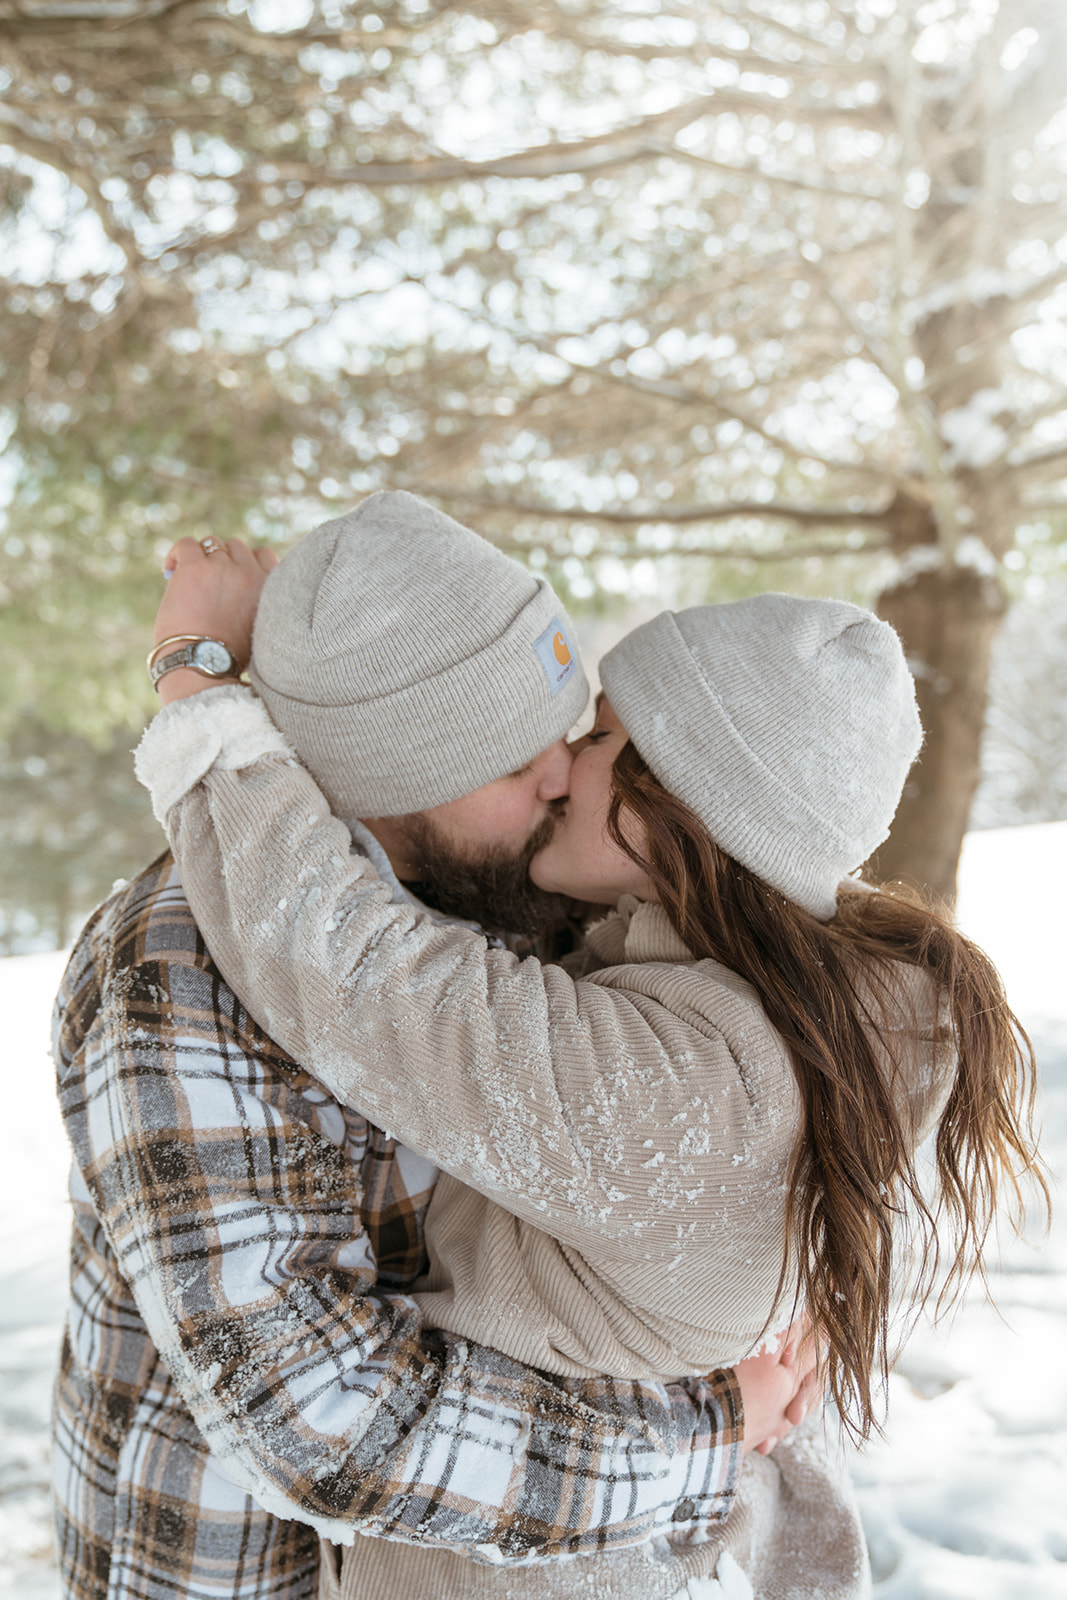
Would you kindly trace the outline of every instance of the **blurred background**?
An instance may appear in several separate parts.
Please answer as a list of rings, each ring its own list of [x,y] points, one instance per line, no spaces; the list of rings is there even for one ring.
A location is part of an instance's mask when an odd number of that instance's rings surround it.
[[[1058,0],[414,0],[0,0],[0,952],[62,947],[93,903],[162,845],[130,772],[129,751],[154,703],[143,668],[163,551],[181,534],[288,543],[374,489],[399,486],[426,496],[554,579],[596,646],[607,617],[767,588],[842,595],[876,606],[904,634],[929,736],[878,871],[915,877],[951,900],[965,828],[1067,816],[1067,8]]]
[[[0,955],[8,1135],[0,1168],[0,1596],[58,1600],[48,1509],[47,1406],[65,1301],[68,1157],[46,1056],[48,1008],[67,946],[93,903],[163,848],[129,757],[155,702],[144,668],[165,550],[182,534],[289,544],[377,488],[408,488],[468,523],[557,583],[592,658],[632,620],[670,606],[776,588],[872,604],[902,632],[915,676],[928,739],[876,872],[917,878],[951,902],[965,833],[959,915],[999,964],[1040,1051],[1046,1156],[1067,1167],[1067,1013],[1060,904],[1067,881],[1067,655],[1067,4],[1051,0],[0,0]],[[854,1462],[879,1600],[1067,1600],[1067,1233],[1060,1213],[1047,1241],[1011,1247],[991,1277],[999,1314],[977,1293],[950,1329],[920,1329],[890,1381],[890,1432]]]

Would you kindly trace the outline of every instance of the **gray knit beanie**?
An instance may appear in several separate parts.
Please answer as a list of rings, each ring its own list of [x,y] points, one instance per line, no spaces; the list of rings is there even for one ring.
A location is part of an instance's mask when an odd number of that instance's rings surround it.
[[[785,896],[824,921],[835,915],[837,887],[886,838],[906,776],[923,740],[912,682],[896,632],[874,615],[848,603],[767,593],[754,598],[659,615],[624,638],[600,663],[604,690],[641,756],[661,783],[696,812],[720,847]]]
[[[551,587],[465,527],[406,492],[382,492],[369,497],[355,511],[318,527],[281,562],[264,587],[255,627],[251,680],[273,718],[318,782],[336,813],[351,818],[399,815],[455,799],[525,765],[539,752],[566,735],[584,709],[589,692],[568,619]]]

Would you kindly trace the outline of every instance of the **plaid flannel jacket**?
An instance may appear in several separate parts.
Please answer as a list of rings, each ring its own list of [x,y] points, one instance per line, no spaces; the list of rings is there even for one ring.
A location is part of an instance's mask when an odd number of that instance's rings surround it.
[[[346,1543],[358,1532],[450,1548],[478,1560],[517,1563],[621,1547],[667,1531],[679,1534],[725,1518],[733,1501],[741,1460],[741,1399],[731,1372],[666,1387],[632,1381],[563,1379],[525,1368],[496,1352],[424,1328],[409,1289],[423,1266],[422,1225],[435,1170],[336,1101],[265,1036],[225,985],[207,955],[168,855],[101,906],[82,933],[57,996],[54,1041],[61,1107],[74,1153],[70,1314],[56,1396],[56,1500],[60,1563],[68,1594],[82,1600],[154,1600],[165,1595],[304,1598],[315,1593],[316,1530]]]

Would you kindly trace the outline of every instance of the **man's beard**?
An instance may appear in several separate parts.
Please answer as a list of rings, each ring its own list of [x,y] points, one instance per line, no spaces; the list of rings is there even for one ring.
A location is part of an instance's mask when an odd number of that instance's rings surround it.
[[[418,880],[405,883],[424,903],[447,915],[478,923],[486,931],[498,934],[535,934],[564,918],[564,898],[538,889],[528,878],[533,857],[548,844],[562,815],[562,803],[552,802],[550,812],[517,853],[500,846],[488,849],[476,856],[464,856],[458,852],[426,816],[416,813],[405,818],[406,839],[417,867]]]

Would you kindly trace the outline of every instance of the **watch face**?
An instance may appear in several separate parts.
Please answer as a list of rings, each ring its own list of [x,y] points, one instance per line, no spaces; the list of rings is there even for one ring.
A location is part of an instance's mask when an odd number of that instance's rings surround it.
[[[232,670],[232,657],[226,646],[214,640],[204,640],[196,643],[191,653],[194,665],[212,674],[223,675]]]

